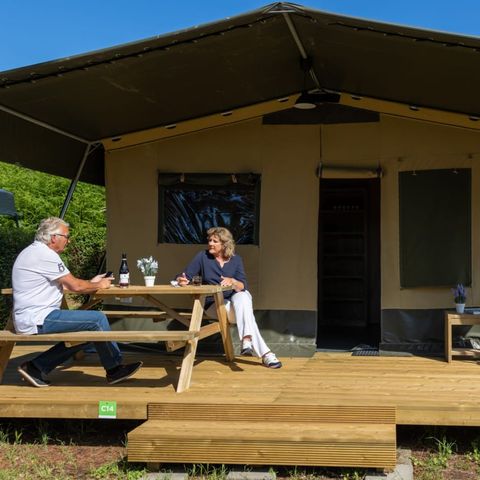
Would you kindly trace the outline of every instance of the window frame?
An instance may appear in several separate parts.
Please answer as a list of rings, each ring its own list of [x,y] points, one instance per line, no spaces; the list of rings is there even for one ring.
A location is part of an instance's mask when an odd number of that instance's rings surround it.
[[[460,283],[471,286],[472,272],[472,223],[471,168],[449,168],[447,169],[415,170],[399,172],[398,180],[399,196],[399,244],[400,266],[400,288],[433,287],[451,286]]]
[[[253,239],[252,243],[238,243],[245,245],[259,245],[260,237],[259,227],[260,221],[261,174],[255,173],[178,173],[164,172],[158,171],[158,217],[157,240],[158,244],[185,245],[200,245],[206,242],[203,240],[197,243],[173,242],[166,241],[165,236],[166,215],[165,206],[166,202],[165,198],[169,188],[188,191],[217,190],[241,191],[252,187],[254,196],[253,217]],[[234,236],[236,232],[231,232]]]

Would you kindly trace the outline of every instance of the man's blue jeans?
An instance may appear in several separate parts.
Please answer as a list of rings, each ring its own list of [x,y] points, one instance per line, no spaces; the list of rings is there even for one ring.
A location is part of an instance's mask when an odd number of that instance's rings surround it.
[[[38,333],[43,334],[69,332],[90,331],[111,331],[107,318],[101,311],[85,310],[54,310],[45,318],[43,326],[38,326]],[[84,348],[86,344],[82,344],[71,347],[66,347],[64,343],[60,342],[45,352],[36,357],[33,362],[36,368],[46,375],[59,365]],[[113,342],[93,342],[105,370],[108,370],[121,364],[122,356],[117,343]]]

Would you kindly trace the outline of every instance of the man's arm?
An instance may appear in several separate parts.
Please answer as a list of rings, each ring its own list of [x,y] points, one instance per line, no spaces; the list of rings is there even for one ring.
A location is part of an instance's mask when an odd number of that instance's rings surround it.
[[[109,288],[111,285],[111,278],[108,278],[96,276],[91,280],[84,280],[77,278],[70,273],[57,279],[58,282],[66,289],[72,292],[79,293],[92,293],[99,289],[104,288]]]

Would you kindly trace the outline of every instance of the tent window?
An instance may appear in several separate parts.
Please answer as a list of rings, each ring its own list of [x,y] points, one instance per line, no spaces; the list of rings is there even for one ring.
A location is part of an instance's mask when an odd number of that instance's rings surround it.
[[[444,169],[401,172],[399,176],[400,238],[400,287],[441,286],[451,286],[457,283],[471,284],[471,169]]]
[[[259,227],[260,175],[256,174],[203,174],[159,173],[158,181],[159,185],[159,216],[158,239],[159,243],[187,244],[204,244],[206,240],[206,231],[210,228],[216,226],[224,226],[232,232],[237,244],[259,244]]]

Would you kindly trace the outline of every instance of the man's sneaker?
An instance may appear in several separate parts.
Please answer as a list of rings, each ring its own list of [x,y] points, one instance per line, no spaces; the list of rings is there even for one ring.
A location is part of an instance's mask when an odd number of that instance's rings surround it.
[[[26,362],[18,367],[18,371],[25,380],[29,382],[32,386],[41,388],[43,387],[47,387],[51,384],[49,381],[43,378],[42,372],[35,367],[32,362]]]
[[[264,365],[265,366],[269,368],[277,369],[282,367],[282,363],[281,363],[273,352],[269,352],[262,357],[262,361]]]
[[[144,362],[139,361],[141,362],[137,362],[125,365],[120,365],[109,370],[106,377],[108,384],[115,384],[127,379],[140,369]]]
[[[245,340],[243,340],[242,344],[241,355],[244,356],[253,356],[254,354],[253,345],[251,340],[247,339]]]

